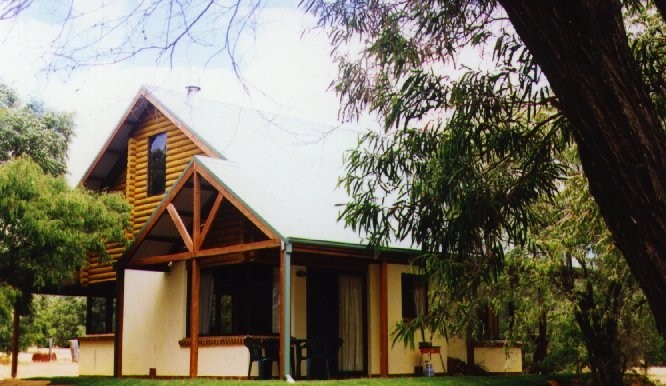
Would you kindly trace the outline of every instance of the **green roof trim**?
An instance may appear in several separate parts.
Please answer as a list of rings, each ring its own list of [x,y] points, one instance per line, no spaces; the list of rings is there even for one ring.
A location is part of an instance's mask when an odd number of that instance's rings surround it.
[[[326,247],[333,247],[358,250],[365,250],[372,251],[373,248],[367,244],[359,244],[335,241],[323,240],[318,240],[294,237],[288,237],[287,242],[294,244],[299,244]],[[422,252],[417,249],[407,248],[383,247],[379,251],[384,252],[407,254],[417,254]]]

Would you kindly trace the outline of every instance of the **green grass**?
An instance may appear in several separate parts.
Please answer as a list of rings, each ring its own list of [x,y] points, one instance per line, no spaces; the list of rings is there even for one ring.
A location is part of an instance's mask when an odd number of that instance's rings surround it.
[[[390,385],[400,386],[421,385],[426,386],[430,385],[455,386],[521,386],[546,385],[547,380],[554,377],[532,375],[522,375],[518,376],[449,376],[429,378],[420,377],[416,378],[395,378],[383,379],[375,378],[371,379],[367,378],[344,380],[318,381],[297,381],[296,385],[328,385],[357,386],[371,386]],[[112,385],[168,386],[177,385],[197,386],[202,385],[244,386],[284,386],[288,384],[283,381],[244,381],[202,379],[156,380],[125,378],[117,379],[109,377],[59,377],[49,378],[54,385],[89,385],[93,386]],[[560,375],[558,380],[563,380]]]

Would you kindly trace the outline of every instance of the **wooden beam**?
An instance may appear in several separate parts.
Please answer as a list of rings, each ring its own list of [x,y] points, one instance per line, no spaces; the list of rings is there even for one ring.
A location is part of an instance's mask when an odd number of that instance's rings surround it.
[[[192,238],[190,236],[182,220],[173,204],[169,203],[167,206],[167,210],[171,218],[186,246],[188,251],[192,252],[194,250]]]
[[[380,377],[388,377],[388,338],[389,340],[388,331],[388,264],[385,260],[380,263],[380,332],[379,330],[380,338]]]
[[[125,267],[119,266],[116,275],[116,312],[115,316],[116,320],[116,326],[114,338],[114,377],[122,377],[123,372],[122,371],[123,331],[124,315],[124,298],[125,276]]]
[[[239,264],[247,261],[251,258],[242,254],[231,254],[233,255],[214,256],[200,259],[200,266],[203,267],[211,266],[226,265]]]
[[[193,168],[188,168],[175,186],[172,187],[169,194],[166,198],[164,203],[156,209],[155,213],[152,215],[143,227],[143,231],[137,235],[128,252],[124,254],[130,261],[132,256],[136,251],[144,239],[150,232],[152,228],[164,212],[166,209],[165,204],[170,204],[185,183],[193,173]]]
[[[280,240],[265,240],[263,241],[239,244],[222,247],[207,249],[198,251],[196,255],[198,257],[221,255],[245,252],[256,250],[275,248],[280,246]]]
[[[280,240],[265,240],[263,241],[233,245],[222,247],[200,250],[195,253],[190,251],[164,255],[151,256],[131,261],[126,266],[136,268],[144,266],[168,263],[172,261],[190,260],[195,257],[220,256],[229,255],[280,247]],[[223,259],[219,262],[226,263],[230,263]]]
[[[192,165],[194,166],[193,183],[194,186],[193,191],[193,220],[192,229],[193,251],[198,251],[199,247],[198,240],[200,239],[201,221],[201,206],[200,208],[201,200],[201,187],[199,174],[197,172],[196,163]]]
[[[190,313],[190,337],[191,341],[190,348],[190,363],[189,374],[190,378],[196,378],[198,374],[198,351],[199,329],[199,303],[200,281],[200,269],[198,261],[195,258],[190,261]]]
[[[134,109],[138,107],[142,110],[145,108],[145,104],[141,106],[139,106],[142,98],[145,99],[145,90],[142,88],[137,94],[126,111],[116,127],[108,138],[104,145],[84,174],[79,183],[84,183],[90,177],[90,173],[92,172],[99,162],[104,153],[105,153],[116,136],[117,136],[121,129],[130,131],[129,128],[123,128],[126,122],[129,118],[130,113],[132,113]]]
[[[194,253],[188,251],[179,253],[164,255],[152,256],[132,261],[127,266],[131,268],[157,264],[167,263],[173,261],[189,260],[194,257]]]
[[[210,230],[215,219],[215,217],[223,201],[224,197],[219,191],[218,193],[212,207],[210,212],[207,217],[205,221],[204,226],[199,235],[199,239],[195,241],[198,244],[197,249],[200,249],[203,244],[205,238]]]
[[[221,193],[224,195],[227,200],[266,235],[269,239],[279,239],[278,235],[261,219],[259,218],[253,213],[238,199],[221,184],[217,179],[212,176],[203,167],[198,171],[203,177]]]

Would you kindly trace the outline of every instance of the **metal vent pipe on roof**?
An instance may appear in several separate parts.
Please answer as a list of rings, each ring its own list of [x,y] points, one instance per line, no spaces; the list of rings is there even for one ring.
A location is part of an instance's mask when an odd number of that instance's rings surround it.
[[[191,105],[195,100],[196,95],[201,91],[201,87],[200,86],[192,85],[187,85],[186,87],[187,91],[187,95],[186,104]]]

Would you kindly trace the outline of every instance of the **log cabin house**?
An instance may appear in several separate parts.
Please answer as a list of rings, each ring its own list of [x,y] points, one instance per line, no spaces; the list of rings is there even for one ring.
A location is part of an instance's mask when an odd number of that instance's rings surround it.
[[[391,331],[397,322],[412,315],[426,303],[425,290],[408,265],[415,252],[401,245],[383,250],[377,258],[360,236],[337,221],[339,205],[347,200],[336,184],[343,171],[342,152],[356,145],[357,135],[343,128],[324,133],[312,131],[312,124],[157,88],[143,87],[136,96],[80,182],[91,190],[123,192],[132,207],[130,247],[108,245],[114,264],[100,264],[93,258],[80,273],[80,282],[88,296],[87,336],[80,337],[80,375],[219,377],[243,378],[248,376],[249,353],[242,340],[248,335],[279,341],[280,359],[272,374],[305,373],[305,365],[294,371],[293,342],[317,335],[341,339],[341,346],[330,367],[338,376],[382,376],[412,374],[421,360],[419,350],[391,344]],[[476,363],[491,372],[520,372],[522,367],[520,347],[507,349],[497,341],[474,348]],[[466,359],[466,345],[460,340],[445,341],[441,336],[432,342],[441,348],[441,358],[431,358],[436,373],[445,373],[447,356]]]

